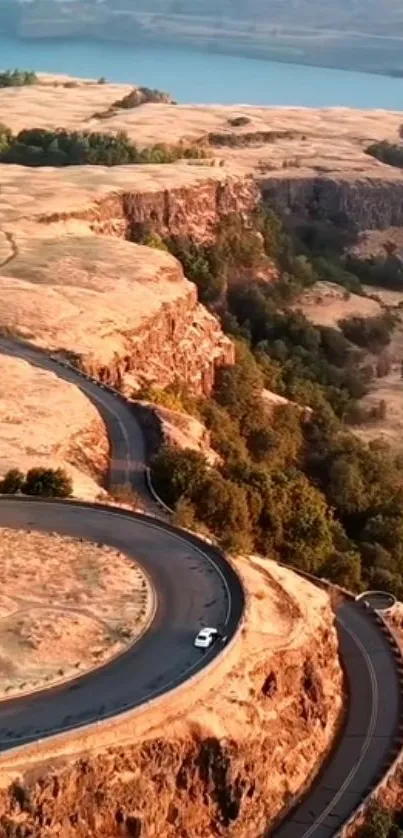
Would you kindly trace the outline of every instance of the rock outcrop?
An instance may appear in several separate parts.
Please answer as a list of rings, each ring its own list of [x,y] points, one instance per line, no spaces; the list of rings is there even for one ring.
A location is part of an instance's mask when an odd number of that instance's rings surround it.
[[[263,201],[282,213],[294,215],[301,218],[317,217],[338,221],[358,230],[382,229],[403,226],[403,179],[398,171],[395,177],[371,178],[350,175],[346,177],[341,174],[330,177],[326,175],[316,176],[309,175],[277,176],[272,175],[261,182]]]
[[[3,201],[0,210],[0,285],[2,300],[0,325],[47,349],[72,354],[81,365],[104,381],[121,386],[128,392],[143,384],[165,385],[178,376],[195,392],[210,392],[218,365],[234,362],[233,345],[223,334],[217,319],[198,303],[195,285],[187,281],[178,262],[168,254],[155,249],[140,247],[128,241],[139,226],[149,221],[164,235],[186,234],[199,239],[208,238],[219,219],[236,210],[249,213],[257,203],[257,190],[252,181],[229,176],[224,173],[183,165],[174,171],[169,166],[119,167],[113,169],[72,167],[68,170],[26,170],[16,166],[2,166]]]
[[[198,304],[196,286],[184,278],[180,264],[167,253],[113,238],[91,236],[25,239],[17,234],[15,238],[15,254],[6,266],[6,275],[0,276],[1,307],[0,326],[44,348],[72,357],[82,367],[103,381],[120,387],[128,393],[147,383],[164,386],[180,376],[194,393],[210,393],[217,367],[225,363],[232,364],[234,356],[233,344],[222,333],[218,320]]]

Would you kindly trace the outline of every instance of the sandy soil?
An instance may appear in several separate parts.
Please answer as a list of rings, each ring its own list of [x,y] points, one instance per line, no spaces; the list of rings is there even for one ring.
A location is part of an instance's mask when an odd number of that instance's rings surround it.
[[[112,238],[83,237],[78,238],[66,237],[60,239],[48,238],[19,241],[19,254],[8,264],[5,275],[0,276],[0,292],[3,305],[0,319],[1,325],[16,331],[25,338],[51,349],[63,348],[74,350],[87,357],[92,354],[99,364],[108,363],[116,353],[121,357],[127,350],[127,336],[147,318],[156,314],[162,306],[180,300],[195,287],[185,279],[178,263],[168,254]]]
[[[0,354],[0,477],[10,468],[17,467],[26,472],[30,467],[63,467],[72,478],[74,495],[85,500],[95,500],[102,492],[99,484],[105,475],[108,464],[109,444],[105,428],[96,409],[78,388],[60,379],[52,373],[33,366],[24,361]]]
[[[17,95],[13,89],[0,89],[0,108],[3,120],[14,132],[29,127],[56,128],[60,126],[60,113],[63,113],[63,127],[75,130],[125,131],[140,147],[160,142],[197,141],[212,132],[242,135],[260,131],[291,132],[290,137],[278,137],[271,142],[261,143],[251,148],[216,148],[215,155],[240,169],[266,168],[279,171],[284,167],[322,171],[375,173],[389,169],[363,153],[363,149],[372,141],[383,139],[396,140],[402,119],[401,113],[379,110],[360,111],[346,108],[266,108],[246,106],[147,104],[135,109],[121,110],[108,118],[96,119],[93,114],[107,110],[112,103],[121,98],[132,88],[127,85],[107,84],[100,86],[77,80],[77,87],[68,88],[53,86],[58,77],[47,77],[51,84],[18,89]],[[233,128],[227,120],[237,116],[246,116],[250,121],[245,127]]]
[[[378,406],[380,401],[385,400],[387,407],[386,419],[381,420],[368,421],[360,425],[355,425],[350,429],[362,440],[368,443],[376,439],[380,439],[389,444],[395,452],[403,451],[403,379],[401,374],[403,357],[403,315],[398,315],[399,319],[390,343],[383,354],[390,360],[390,371],[386,376],[379,378],[375,377],[371,383],[370,391],[361,401],[361,405],[369,410]],[[294,308],[301,310],[309,320],[316,324],[338,328],[339,320],[356,315],[362,317],[376,316],[386,309],[396,310],[399,305],[403,303],[403,292],[393,291],[364,285],[364,289],[371,298],[351,294],[347,295],[343,289],[336,285],[326,282],[318,282],[314,288],[307,290]],[[377,358],[368,355],[368,362],[376,366]]]
[[[30,692],[82,674],[119,653],[141,633],[150,615],[152,600],[149,584],[139,567],[114,549],[69,538],[35,532],[21,532],[1,528],[0,533],[0,573],[2,581],[0,597],[0,698]],[[63,554],[63,575],[60,574],[60,558]]]
[[[380,304],[374,300],[347,292],[341,287],[333,283],[320,281],[302,295],[294,305],[294,309],[302,312],[313,324],[337,328],[340,320],[354,316],[367,317],[375,316],[383,312]]]

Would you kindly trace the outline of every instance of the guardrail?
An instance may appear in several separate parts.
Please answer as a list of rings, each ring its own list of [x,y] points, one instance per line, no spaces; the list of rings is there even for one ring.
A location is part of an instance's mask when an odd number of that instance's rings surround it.
[[[118,709],[100,719],[96,716],[80,726],[74,724],[61,728],[42,738],[34,736],[23,744],[8,748],[2,756],[0,752],[0,761],[32,744],[40,746],[56,736],[62,740],[71,735],[72,731],[80,731],[80,735],[112,724],[115,719],[117,725],[156,706],[164,700],[169,693],[170,697],[195,684],[206,675],[211,673],[229,654],[235,646],[243,629],[245,618],[245,594],[240,577],[233,566],[215,546],[186,531],[183,536],[205,554],[208,550],[221,572],[226,573],[226,580],[234,595],[234,588],[237,588],[236,596],[240,602],[234,613],[228,631],[230,639],[221,649],[220,653],[215,655],[201,668],[183,682],[172,686],[168,684],[169,689],[135,707],[130,707],[130,703],[124,704]],[[69,499],[46,499],[27,496],[18,496],[18,502],[29,504],[61,505],[106,512],[113,515],[133,518],[142,522],[146,521],[154,526],[177,535],[178,529],[166,522],[154,517],[104,504],[83,502]],[[1,495],[2,500],[11,503],[16,500],[16,495]]]
[[[395,743],[390,752],[390,757],[379,772],[379,778],[375,785],[371,787],[363,798],[361,802],[354,810],[348,819],[336,834],[334,838],[347,838],[349,827],[353,824],[356,819],[365,814],[365,811],[371,801],[387,784],[389,780],[393,775],[402,757],[403,739],[403,653],[393,634],[380,614],[375,611],[364,603],[358,601],[357,605],[365,610],[368,617],[374,620],[386,638],[391,648],[392,654],[396,662],[396,669],[399,683],[400,701],[400,716]]]
[[[380,773],[380,778],[376,785],[372,787],[341,828],[335,835],[335,838],[347,838],[348,829],[359,816],[363,815],[369,803],[387,783],[395,771],[400,760],[403,746],[403,655],[397,642],[382,616],[360,599],[362,595],[356,596],[350,591],[323,578],[315,576],[307,572],[279,562],[279,565],[289,570],[293,570],[300,576],[315,584],[328,590],[336,591],[349,600],[356,601],[358,606],[364,609],[368,617],[374,620],[385,635],[395,659],[400,689],[400,720],[395,747],[390,750],[391,761],[386,764]],[[162,501],[154,487],[152,481],[151,471],[147,468],[147,484],[153,497],[159,505],[172,514],[172,510]]]

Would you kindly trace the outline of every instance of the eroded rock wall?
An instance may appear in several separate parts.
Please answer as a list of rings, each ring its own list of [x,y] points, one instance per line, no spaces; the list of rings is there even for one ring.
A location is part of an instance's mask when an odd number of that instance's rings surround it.
[[[260,838],[269,834],[272,826],[283,815],[307,785],[334,741],[341,719],[343,681],[338,656],[337,636],[327,594],[270,561],[250,557],[236,561],[248,590],[248,610],[241,636],[227,658],[189,690],[165,698],[162,704],[131,720],[120,721],[120,727],[99,729],[91,735],[84,731],[76,741],[76,750],[63,752],[64,744],[43,743],[38,752],[34,745],[14,758],[3,755],[0,761],[0,834],[22,838],[178,838]]]
[[[293,790],[305,782],[314,767],[332,721],[333,709],[322,682],[329,677],[330,663],[335,657],[334,639],[331,633],[324,631],[316,639],[315,649],[301,653],[285,653],[273,656],[264,667],[259,666],[253,675],[254,702],[263,722],[261,730],[251,720],[249,737],[243,741],[189,733],[189,738],[173,737],[168,726],[164,737],[156,736],[140,744],[93,757],[86,757],[63,769],[51,769],[35,780],[28,775],[3,792],[0,798],[0,831],[9,836],[45,838],[61,835],[65,838],[122,838],[126,836],[177,838],[209,838],[213,835],[247,838],[264,835],[267,827],[293,799]]]
[[[295,175],[288,177],[284,175],[268,177],[261,181],[262,196],[265,203],[285,214],[290,213],[299,217],[310,217],[344,221],[360,230],[385,229],[392,227],[399,227],[403,225],[403,179],[398,172],[391,178],[383,178],[352,176],[329,176]]]
[[[221,176],[216,171],[214,176],[206,176],[196,179],[193,185],[181,185],[158,189],[139,188],[122,189],[119,194],[106,195],[91,208],[63,213],[42,214],[41,221],[47,223],[71,218],[87,221],[95,233],[136,239],[139,231],[143,226],[148,224],[162,236],[183,235],[201,241],[209,238],[218,222],[231,213],[244,213],[246,217],[256,208],[260,199],[260,191],[254,180],[250,177]]]
[[[223,334],[218,320],[197,302],[196,287],[189,284],[184,296],[170,303],[163,304],[154,317],[147,319],[132,333],[125,336],[127,349],[124,355],[117,355],[109,364],[100,364],[95,356],[83,357],[80,362],[84,369],[104,382],[117,387],[128,393],[143,385],[154,384],[164,387],[178,379],[186,382],[191,392],[198,394],[209,394],[213,387],[217,369],[224,364],[233,364],[235,360],[234,344]]]

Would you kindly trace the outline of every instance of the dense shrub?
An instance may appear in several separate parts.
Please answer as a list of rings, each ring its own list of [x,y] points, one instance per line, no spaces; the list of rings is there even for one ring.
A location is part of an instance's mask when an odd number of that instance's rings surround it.
[[[347,339],[361,347],[365,348],[376,354],[380,352],[390,343],[391,335],[395,325],[394,318],[389,314],[382,315],[365,318],[354,316],[340,321],[339,325]]]
[[[22,489],[24,482],[24,474],[20,470],[16,469],[11,469],[6,473],[4,477],[0,482],[0,493],[5,494],[16,494],[22,491]]]
[[[374,801],[371,805],[366,815],[364,825],[359,828],[358,834],[359,838],[403,838],[403,830],[398,826],[399,817],[392,812],[383,808]]]
[[[244,116],[236,116],[238,117],[233,117],[228,119],[228,123],[233,127],[243,127],[250,123],[251,121],[252,120],[248,117]]]
[[[165,446],[154,458],[152,462],[152,473],[156,488],[168,505],[174,507],[182,497],[192,500],[197,489],[205,481],[207,474],[207,462],[201,453],[188,449],[180,450],[171,446]]]
[[[346,268],[354,273],[359,278],[361,282],[371,285],[387,288],[394,290],[403,290],[403,264],[398,255],[393,252],[386,252],[384,256],[379,256],[368,259],[359,259],[355,257],[349,256],[346,262]]]
[[[9,69],[0,73],[0,87],[18,87],[35,84],[38,82],[38,78],[34,71],[23,71],[18,69],[10,70]]]
[[[74,165],[100,165],[109,166],[151,163],[156,164],[171,163],[182,158],[189,159],[206,156],[206,152],[202,149],[181,144],[171,146],[161,143],[149,148],[138,149],[125,132],[120,132],[116,135],[85,131],[80,132],[61,129],[54,131],[43,129],[23,129],[15,138],[6,126],[0,126],[0,162],[31,166],[47,166],[62,167]]]
[[[0,492],[4,494],[15,494],[19,493],[44,497],[54,497],[67,498],[72,495],[72,482],[64,470],[60,468],[56,469],[37,467],[29,470],[26,476],[17,469],[12,469],[8,471],[0,483]]]
[[[66,498],[71,497],[73,488],[71,479],[62,468],[55,469],[38,467],[30,469],[27,474],[22,489],[23,494],[45,497],[53,497]]]
[[[403,144],[394,144],[386,141],[375,142],[366,149],[366,153],[374,157],[382,162],[395,167],[403,168]]]

